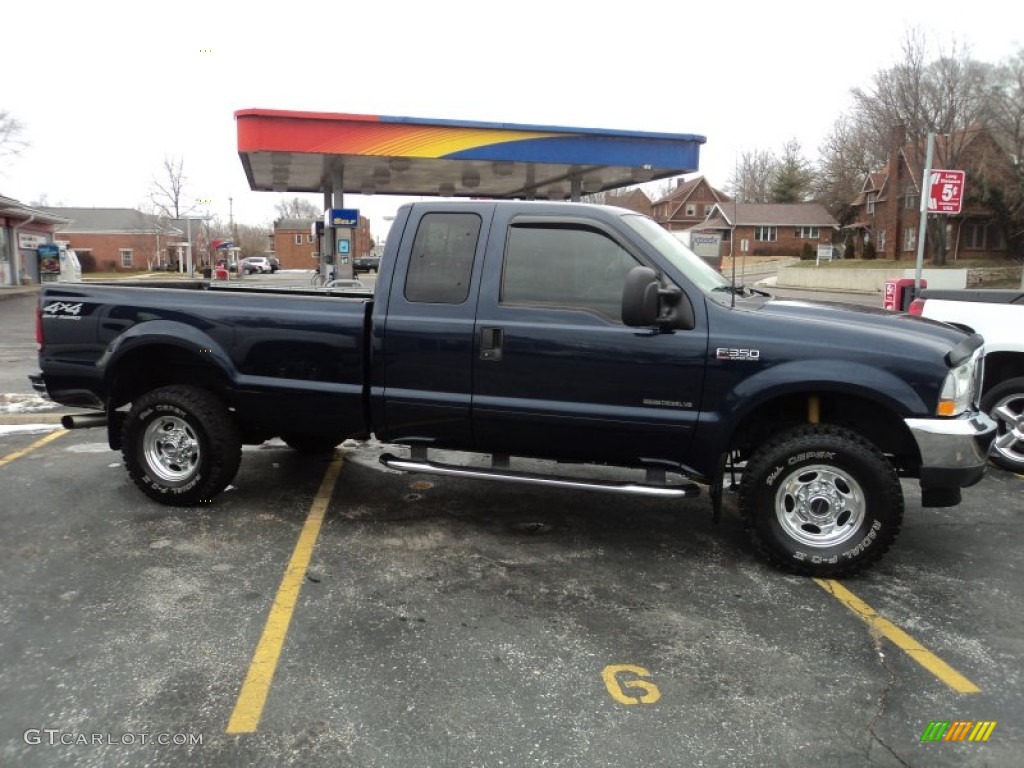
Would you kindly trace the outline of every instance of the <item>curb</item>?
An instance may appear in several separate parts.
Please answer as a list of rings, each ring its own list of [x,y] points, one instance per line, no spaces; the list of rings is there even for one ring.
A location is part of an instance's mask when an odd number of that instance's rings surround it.
[[[40,286],[10,287],[0,286],[0,301],[26,295],[37,295],[40,290]]]

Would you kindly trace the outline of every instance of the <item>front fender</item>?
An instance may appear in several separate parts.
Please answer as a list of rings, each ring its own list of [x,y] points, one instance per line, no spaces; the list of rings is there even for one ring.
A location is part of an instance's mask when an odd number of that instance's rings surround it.
[[[736,422],[768,401],[784,396],[799,393],[832,392],[860,397],[874,402],[902,417],[919,416],[932,413],[918,392],[904,379],[885,369],[847,360],[829,359],[793,361],[767,367],[740,381],[721,398],[719,410],[730,415],[729,421]]]

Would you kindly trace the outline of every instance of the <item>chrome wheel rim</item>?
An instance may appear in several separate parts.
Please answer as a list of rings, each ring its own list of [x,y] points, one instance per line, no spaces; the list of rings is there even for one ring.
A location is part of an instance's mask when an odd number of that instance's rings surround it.
[[[776,516],[780,526],[789,537],[807,546],[825,549],[844,543],[857,533],[866,516],[866,504],[863,491],[853,477],[833,466],[813,465],[796,470],[785,477],[779,486],[775,499]]]
[[[1016,393],[1007,396],[998,401],[992,410],[991,415],[997,424],[997,435],[993,445],[993,450],[1009,461],[1019,465],[1024,465],[1024,394]]]
[[[186,421],[174,416],[160,416],[148,425],[143,436],[142,446],[147,466],[161,480],[170,484],[180,484],[186,482],[195,474],[201,459],[201,445],[195,431]]]

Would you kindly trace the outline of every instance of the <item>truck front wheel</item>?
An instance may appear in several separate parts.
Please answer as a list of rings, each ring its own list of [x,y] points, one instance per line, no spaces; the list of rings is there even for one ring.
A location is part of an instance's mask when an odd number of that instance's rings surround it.
[[[167,505],[190,506],[208,502],[228,485],[236,473],[241,459],[241,440],[237,427],[221,401],[207,390],[191,386],[166,386],[147,393],[134,402],[123,426],[122,454],[130,477],[147,496]]]
[[[997,435],[990,453],[991,460],[1004,469],[1018,473],[1024,473],[1024,378],[1016,378],[1001,383],[993,387],[982,399],[981,407],[997,424]]]
[[[891,464],[881,452],[858,434],[838,426],[806,425],[785,432],[756,451],[744,469],[740,492],[740,511],[753,544],[772,562],[783,569],[810,576],[835,577],[851,574],[878,560],[889,548],[899,532],[903,515],[903,498],[901,484]]]

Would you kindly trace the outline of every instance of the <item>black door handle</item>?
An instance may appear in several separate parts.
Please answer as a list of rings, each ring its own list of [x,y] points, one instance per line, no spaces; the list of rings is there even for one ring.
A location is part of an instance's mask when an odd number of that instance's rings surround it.
[[[490,361],[498,361],[502,360],[503,329],[497,328],[489,328],[485,327],[481,328],[480,351],[480,359]]]

